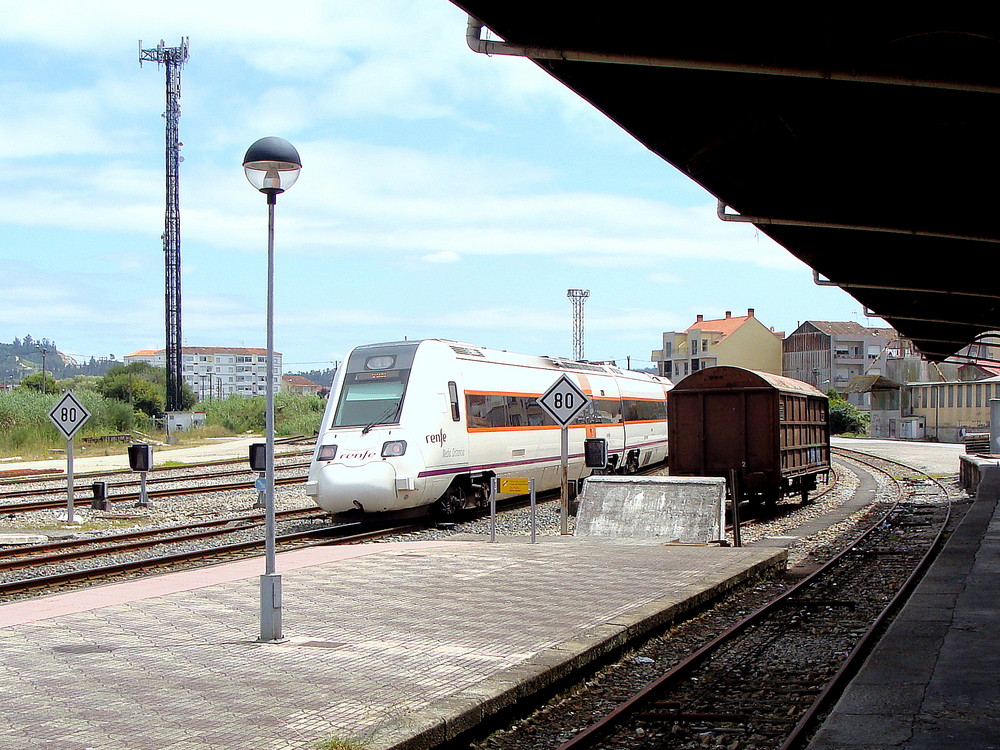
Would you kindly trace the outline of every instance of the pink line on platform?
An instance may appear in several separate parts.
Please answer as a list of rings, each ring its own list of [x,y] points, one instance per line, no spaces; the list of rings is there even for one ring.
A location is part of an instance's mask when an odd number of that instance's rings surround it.
[[[263,574],[263,558],[259,557],[240,561],[173,573],[132,581],[95,587],[90,589],[0,605],[0,627],[8,627],[111,606],[131,603],[175,593],[226,583],[253,578]],[[379,544],[322,546],[291,551],[278,555],[278,574],[302,568],[330,563],[382,552],[401,552],[470,544],[474,542],[399,542]]]

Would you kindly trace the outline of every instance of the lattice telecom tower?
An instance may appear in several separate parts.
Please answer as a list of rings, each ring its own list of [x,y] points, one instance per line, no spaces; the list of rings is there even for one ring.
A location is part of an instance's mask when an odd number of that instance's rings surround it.
[[[573,359],[581,362],[584,358],[584,305],[586,300],[590,294],[590,290],[580,289],[569,289],[566,296],[571,299],[573,310]]]
[[[141,39],[139,43],[140,54],[139,62],[155,62],[166,67],[166,109],[164,115],[166,123],[166,199],[165,228],[162,237],[165,262],[166,382],[166,412],[180,411],[182,407],[181,304],[180,213],[179,208],[179,166],[181,162],[179,132],[181,81],[181,69],[188,57],[188,37],[183,37],[179,47],[167,47],[162,39],[155,49],[142,49]]]

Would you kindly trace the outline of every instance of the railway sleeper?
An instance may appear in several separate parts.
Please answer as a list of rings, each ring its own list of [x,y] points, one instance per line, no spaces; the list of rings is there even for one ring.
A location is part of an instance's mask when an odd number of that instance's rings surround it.
[[[750,714],[742,713],[697,712],[675,712],[671,710],[665,712],[661,712],[654,709],[636,715],[640,719],[647,719],[683,721],[716,721],[743,724],[751,723],[755,717]]]
[[[805,609],[817,607],[839,607],[851,610],[857,609],[858,605],[857,601],[832,599],[811,599],[790,597],[779,603],[782,606],[793,606]]]

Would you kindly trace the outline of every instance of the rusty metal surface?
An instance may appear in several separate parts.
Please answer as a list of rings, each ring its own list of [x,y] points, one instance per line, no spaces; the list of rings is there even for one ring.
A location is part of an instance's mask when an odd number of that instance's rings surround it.
[[[675,385],[668,400],[670,441],[669,467],[672,475],[715,476],[729,477],[735,471],[743,492],[764,493],[787,491],[790,478],[828,471],[830,458],[827,397],[812,386],[792,379],[734,367],[715,367],[692,374]]]

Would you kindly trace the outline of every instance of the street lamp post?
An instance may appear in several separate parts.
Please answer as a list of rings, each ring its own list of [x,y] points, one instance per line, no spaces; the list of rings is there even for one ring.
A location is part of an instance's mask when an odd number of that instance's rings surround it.
[[[265,137],[252,144],[246,154],[243,164],[247,178],[254,187],[267,196],[268,214],[267,285],[266,317],[267,321],[267,369],[265,427],[266,436],[265,535],[265,573],[261,578],[261,594],[260,642],[272,642],[283,639],[281,617],[281,577],[276,573],[275,538],[274,406],[274,343],[273,339],[274,317],[273,303],[274,291],[274,213],[277,195],[290,188],[297,179],[301,169],[301,162],[297,151],[290,143],[278,137]]]

